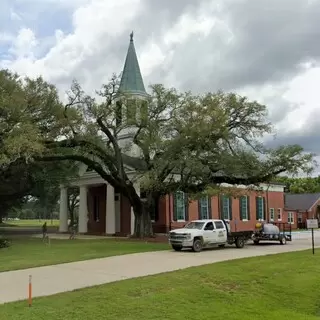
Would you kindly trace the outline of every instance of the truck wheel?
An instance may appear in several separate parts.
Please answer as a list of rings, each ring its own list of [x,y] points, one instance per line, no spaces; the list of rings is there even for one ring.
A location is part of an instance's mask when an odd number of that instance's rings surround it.
[[[283,235],[280,239],[280,243],[281,245],[285,245],[286,243],[286,239]]]
[[[202,246],[202,241],[199,239],[195,239],[193,245],[192,250],[195,252],[199,252],[202,250],[203,244]]]
[[[237,248],[243,248],[245,244],[244,238],[242,237],[237,237],[235,243]]]
[[[253,243],[254,241],[254,245],[258,245],[259,244],[259,240],[254,240]]]
[[[172,245],[172,249],[176,251],[181,251],[182,250],[182,246],[174,245]]]

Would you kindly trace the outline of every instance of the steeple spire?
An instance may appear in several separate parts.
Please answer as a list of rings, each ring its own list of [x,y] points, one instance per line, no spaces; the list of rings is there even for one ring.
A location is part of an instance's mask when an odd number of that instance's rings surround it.
[[[122,93],[141,95],[147,95],[144,85],[139,65],[134,45],[133,36],[133,30],[130,34],[130,41],[125,62],[120,83],[119,91]]]

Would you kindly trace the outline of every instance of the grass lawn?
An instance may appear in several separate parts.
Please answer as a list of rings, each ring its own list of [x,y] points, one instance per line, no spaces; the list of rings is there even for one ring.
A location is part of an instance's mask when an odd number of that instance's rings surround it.
[[[41,239],[29,238],[18,238],[12,240],[12,246],[8,248],[0,249],[0,272],[4,271],[28,268],[32,267],[57,264],[61,263],[92,259],[97,258],[120,255],[131,253],[143,252],[169,249],[168,244],[148,243],[133,241],[109,239],[97,240],[51,240],[50,246],[43,243]]]
[[[142,278],[123,281],[43,298],[34,299],[33,307],[28,308],[26,301],[0,305],[1,320],[35,320],[39,319],[54,320],[121,319],[125,320],[186,319],[205,320],[209,319],[230,320],[311,320],[320,318],[319,285],[320,255],[311,256],[310,249],[306,252],[290,253],[266,257],[252,258],[220,263]]]
[[[48,227],[58,227],[59,225],[59,220],[43,220],[35,219],[33,220],[9,220],[1,224],[0,223],[0,228],[4,227],[41,227],[46,221]]]

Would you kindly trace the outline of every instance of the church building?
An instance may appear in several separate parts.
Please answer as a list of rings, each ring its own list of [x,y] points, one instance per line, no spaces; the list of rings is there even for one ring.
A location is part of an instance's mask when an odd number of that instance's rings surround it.
[[[154,232],[159,233],[165,233],[174,228],[183,226],[187,221],[197,219],[221,218],[230,220],[231,227],[236,230],[252,230],[257,221],[288,222],[295,228],[298,221],[292,212],[286,212],[284,208],[284,185],[275,183],[261,186],[263,192],[252,191],[243,197],[237,198],[224,196],[218,197],[205,197],[196,201],[188,201],[188,197],[185,193],[177,191],[176,193],[162,197],[152,217]],[[78,230],[81,234],[116,235],[128,236],[134,233],[134,215],[128,199],[95,172],[90,170],[87,166],[81,165],[78,179],[71,181],[71,185],[78,186],[80,190]],[[136,53],[132,32],[122,74],[119,90],[127,96],[126,103],[127,108],[125,118],[128,119],[132,116],[140,116],[146,112],[148,94],[145,88]],[[140,150],[131,140],[136,131],[135,127],[127,127],[118,135],[118,142],[124,153],[128,155],[130,159],[139,158]],[[61,186],[60,201],[60,223],[59,232],[68,232],[68,195],[66,186]],[[136,163],[131,165],[130,161],[126,161],[125,169],[130,180],[134,178],[135,174]],[[121,101],[117,101],[120,112],[117,117],[117,121],[122,121],[123,113]],[[134,186],[139,194],[140,188],[138,181]]]

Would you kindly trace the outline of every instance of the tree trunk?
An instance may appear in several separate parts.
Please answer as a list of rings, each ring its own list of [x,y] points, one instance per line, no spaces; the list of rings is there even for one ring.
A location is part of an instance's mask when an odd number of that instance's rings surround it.
[[[147,199],[141,199],[139,193],[138,195],[132,183],[131,185],[124,187],[122,193],[128,198],[133,209],[134,214],[135,218],[134,229],[134,237],[141,238],[149,238],[154,236],[150,212],[153,203],[152,198],[148,196]]]
[[[154,236],[153,231],[152,224],[150,216],[150,212],[148,210],[147,206],[142,204],[140,208],[135,208],[134,206],[135,221],[134,236],[140,238],[145,238],[152,237]]]

